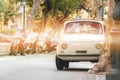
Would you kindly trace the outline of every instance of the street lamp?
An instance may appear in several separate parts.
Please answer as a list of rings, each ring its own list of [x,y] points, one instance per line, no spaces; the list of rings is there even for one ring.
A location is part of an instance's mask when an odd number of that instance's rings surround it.
[[[101,18],[103,22],[104,18],[104,0],[102,0],[102,12],[101,17],[103,18]]]
[[[24,0],[22,1],[23,11],[23,30],[25,30],[25,12],[26,0]]]

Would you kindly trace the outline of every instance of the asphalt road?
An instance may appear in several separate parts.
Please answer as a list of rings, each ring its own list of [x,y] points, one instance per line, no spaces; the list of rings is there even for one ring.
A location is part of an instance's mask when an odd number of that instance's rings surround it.
[[[84,62],[70,63],[70,67],[71,68],[60,71],[57,70],[55,64],[55,54],[53,53],[46,53],[44,54],[34,54],[23,56],[4,56],[0,57],[0,80],[105,80],[103,79],[104,77],[101,78],[99,75],[98,77],[95,75],[91,75],[87,73],[89,67],[90,69],[94,64],[90,62]]]

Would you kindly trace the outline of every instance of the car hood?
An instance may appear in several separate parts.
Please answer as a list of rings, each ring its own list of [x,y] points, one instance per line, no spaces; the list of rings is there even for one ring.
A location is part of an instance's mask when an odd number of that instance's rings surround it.
[[[82,34],[74,35],[70,34],[72,35],[65,35],[61,36],[61,41],[104,41],[105,37],[104,39],[104,35],[96,34]]]

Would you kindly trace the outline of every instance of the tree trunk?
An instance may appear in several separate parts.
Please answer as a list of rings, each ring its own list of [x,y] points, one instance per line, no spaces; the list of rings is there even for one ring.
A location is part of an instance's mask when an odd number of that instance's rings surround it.
[[[102,1],[100,0],[94,0],[94,4],[96,13],[96,20],[102,20]]]
[[[42,13],[42,17],[41,24],[41,31],[45,31],[47,20],[47,14],[43,9]]]
[[[101,51],[101,52],[98,63],[91,69],[88,71],[89,73],[96,74],[105,74],[110,71],[110,63],[111,65],[110,58],[110,51],[109,53],[110,45],[110,31],[114,24],[113,23],[113,18],[112,18],[114,6],[115,5],[114,0],[109,0],[108,3],[108,15],[106,29],[106,33],[105,38],[106,36],[104,47]]]
[[[48,15],[49,11],[50,12],[52,8],[52,6],[49,0],[44,0],[44,5],[45,7],[42,11],[42,19],[41,24],[42,22],[42,31],[46,31],[45,30],[47,26],[46,26]]]
[[[33,6],[31,12],[30,11],[31,16],[29,16],[33,19],[34,19],[37,13],[37,11],[39,8],[41,2],[45,0],[33,0]]]
[[[37,14],[37,10],[38,10],[41,2],[45,0],[33,0],[33,4],[30,14],[28,21],[29,23],[29,27],[33,27],[33,23],[36,15]]]

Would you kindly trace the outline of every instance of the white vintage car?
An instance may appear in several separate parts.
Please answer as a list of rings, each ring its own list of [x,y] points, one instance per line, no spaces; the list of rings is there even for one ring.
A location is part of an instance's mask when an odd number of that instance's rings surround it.
[[[104,26],[102,21],[88,20],[71,20],[73,21],[69,21],[65,22],[64,27],[62,31],[62,32],[59,43],[56,50],[57,51],[56,60],[56,66],[58,70],[61,70],[65,68],[69,68],[69,62],[86,61],[98,61],[101,49],[103,48],[104,40],[105,40],[104,33]]]

